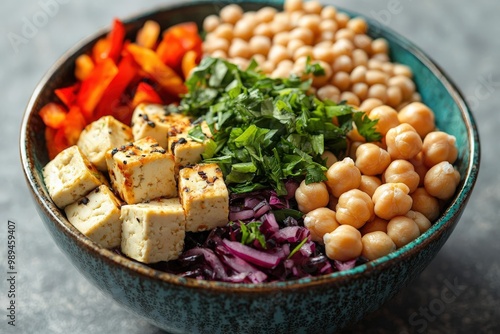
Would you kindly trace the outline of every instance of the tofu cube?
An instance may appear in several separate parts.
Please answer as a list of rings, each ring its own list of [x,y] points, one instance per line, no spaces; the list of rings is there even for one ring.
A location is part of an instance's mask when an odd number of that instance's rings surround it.
[[[105,178],[80,150],[78,146],[74,145],[62,151],[51,161],[44,167],[42,171],[45,183],[50,196],[54,202],[56,206],[62,209],[86,195],[94,189],[103,184],[109,184]]]
[[[107,186],[101,185],[86,196],[80,199],[76,202],[66,206],[65,211],[68,219],[80,232],[88,237],[93,241],[105,248],[113,248],[121,246],[121,236],[122,224],[120,219],[121,209],[121,202]]]
[[[107,165],[112,185],[115,190],[126,203],[131,204],[138,203],[162,197],[177,197],[177,192],[174,171],[174,160],[173,156],[160,146],[157,141],[150,137],[146,137],[131,144],[122,146],[109,151],[106,154]]]
[[[132,131],[134,140],[139,140],[148,136],[154,138],[164,149],[168,149],[168,136],[177,134],[177,133],[185,131],[185,129],[191,125],[191,119],[183,114],[171,113],[165,110],[163,106],[155,104],[140,104],[134,111],[132,118]]]
[[[176,171],[185,166],[196,164],[201,161],[202,157],[201,156],[205,151],[209,139],[212,135],[205,121],[201,125],[201,129],[207,138],[203,141],[198,141],[189,136],[189,130],[193,128],[193,125],[184,131],[168,138],[168,145],[169,151],[173,154],[176,165]]]
[[[186,231],[194,232],[212,229],[216,227],[223,226],[228,223],[229,202],[228,195],[228,191],[224,181],[222,172],[218,165],[213,164],[202,164],[184,168],[179,171],[178,185],[179,191],[179,196],[186,215]]]
[[[80,149],[97,168],[102,171],[106,171],[107,169],[105,154],[110,149],[124,145],[133,141],[133,137],[131,128],[117,120],[111,116],[105,116],[91,123],[82,131],[77,144]]]
[[[121,207],[122,230],[122,236],[121,251],[131,258],[144,263],[152,263],[177,259],[183,250],[185,234],[185,214],[178,197],[169,199],[161,199],[153,201],[131,205],[125,205]]]

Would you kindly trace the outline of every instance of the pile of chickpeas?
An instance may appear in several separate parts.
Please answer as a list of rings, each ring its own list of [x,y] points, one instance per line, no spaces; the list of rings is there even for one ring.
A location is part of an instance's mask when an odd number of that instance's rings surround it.
[[[355,128],[348,134],[349,150],[341,161],[333,153],[326,151],[323,156],[327,163],[326,181],[312,184],[301,183],[295,194],[299,209],[304,215],[304,225],[310,230],[312,240],[325,245],[326,255],[332,260],[347,261],[362,256],[369,260],[377,259],[407,244],[424,233],[439,216],[442,208],[454,194],[460,181],[460,175],[453,165],[458,155],[455,137],[436,129],[434,112],[420,101],[409,67],[391,62],[388,55],[388,42],[383,39],[373,39],[367,35],[367,24],[363,18],[352,18],[330,6],[323,7],[318,1],[285,0],[283,13],[269,6],[254,12],[244,12],[238,5],[232,4],[223,8],[218,16],[208,16],[204,22],[204,29],[207,33],[203,47],[206,55],[227,59],[243,68],[253,59],[259,64],[260,70],[273,77],[287,77],[292,73],[304,77],[307,58],[324,68],[326,74],[313,78],[313,93],[323,100],[343,101],[363,112],[371,119],[378,120],[376,128],[383,137],[380,142],[367,143]]]

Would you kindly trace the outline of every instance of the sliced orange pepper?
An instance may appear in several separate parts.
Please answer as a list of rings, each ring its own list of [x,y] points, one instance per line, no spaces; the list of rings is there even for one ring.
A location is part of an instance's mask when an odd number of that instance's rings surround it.
[[[138,32],[136,38],[136,43],[141,46],[151,49],[153,49],[157,43],[160,32],[160,26],[157,22],[152,20],[148,20]]]
[[[183,55],[182,62],[182,72],[185,79],[187,79],[192,70],[197,66],[197,61],[198,55],[195,51],[191,50],[187,52]]]
[[[181,77],[171,68],[163,63],[156,53],[152,50],[145,48],[133,43],[127,45],[127,51],[133,56],[134,60],[138,63],[142,70],[148,74],[162,86],[167,91],[177,95],[186,93],[187,89]]]
[[[78,80],[82,81],[86,79],[92,72],[93,68],[95,67],[94,62],[90,56],[86,54],[81,54],[83,55],[78,56],[75,62],[75,76]]]
[[[109,50],[109,40],[106,38],[100,38],[95,44],[92,49],[92,58],[95,64],[99,64],[100,63],[104,60],[108,58]]]
[[[51,102],[42,107],[42,109],[38,112],[43,121],[46,126],[51,128],[56,129],[60,128],[63,124],[66,118],[67,113],[65,109],[60,105],[53,102]]]
[[[154,89],[152,86],[144,82],[140,82],[134,95],[133,101],[132,102],[132,106],[133,108],[137,107],[140,103],[146,103],[163,104],[163,100],[162,99]]]
[[[45,130],[45,134],[46,146],[48,151],[49,159],[51,160],[55,158],[55,156],[69,146],[66,140],[65,133],[63,128],[55,129],[46,126]]]
[[[76,144],[82,131],[85,127],[87,123],[79,107],[74,105],[69,111],[63,124],[62,130],[64,128],[65,137],[67,142],[69,146]]]
[[[77,103],[81,110],[84,116],[88,121],[92,120],[94,109],[97,105],[102,97],[105,91],[113,79],[118,74],[118,69],[113,60],[109,58],[104,60],[96,66],[90,75],[83,81],[77,97]]]

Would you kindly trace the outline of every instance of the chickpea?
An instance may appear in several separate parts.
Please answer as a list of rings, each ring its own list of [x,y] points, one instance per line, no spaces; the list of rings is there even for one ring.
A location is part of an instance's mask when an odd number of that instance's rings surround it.
[[[330,196],[329,202],[328,204],[328,208],[332,209],[330,210],[335,210],[338,203],[338,198],[334,196]]]
[[[320,158],[327,161],[326,162],[325,164],[327,168],[331,167],[334,163],[338,161],[338,160],[334,153],[330,152],[332,151],[324,151]]]
[[[249,46],[252,54],[256,55],[258,54],[262,55],[267,56],[268,53],[271,47],[271,41],[268,37],[264,36],[258,36],[258,35],[252,37],[249,42]]]
[[[380,54],[380,53],[384,54],[388,54],[389,48],[388,41],[382,38],[378,38],[372,41],[372,50],[373,54]]]
[[[324,101],[329,100],[333,101],[337,103],[340,102],[340,90],[336,87],[332,85],[327,85],[320,87],[317,92],[317,95],[320,100]]]
[[[233,58],[238,57],[247,59],[251,57],[252,53],[249,44],[245,41],[241,39],[237,38],[235,38],[229,48],[228,55]]]
[[[259,69],[263,72],[267,74],[271,74],[274,70],[275,68],[275,64],[270,61],[266,60],[265,62],[259,64]]]
[[[323,61],[327,63],[332,63],[334,60],[334,54],[331,48],[327,47],[321,47],[323,46],[316,45],[316,46],[312,48],[312,56],[315,60],[319,60]],[[335,71],[335,68],[333,68],[333,71]]]
[[[238,21],[243,17],[243,12],[242,8],[238,5],[234,4],[230,4],[228,5],[227,5],[221,9],[219,14],[220,18],[223,22],[234,24]]]
[[[235,57],[227,60],[236,65],[242,70],[243,70],[247,69],[250,63],[250,62],[248,59],[240,57]]]
[[[413,158],[408,160],[413,166],[415,171],[419,176],[420,181],[419,182],[419,186],[423,186],[424,185],[424,181],[425,175],[427,172],[429,168],[425,166],[424,162],[423,161],[423,154],[424,153],[420,152]]]
[[[299,210],[304,213],[307,213],[315,209],[322,207],[326,207],[329,202],[329,194],[326,185],[322,182],[306,184],[303,180],[300,185],[297,189],[295,193],[295,198],[297,202]]]
[[[389,86],[387,89],[387,97],[386,104],[392,107],[396,107],[402,102],[403,96],[401,90],[398,86]]]
[[[412,199],[409,194],[409,188],[403,183],[385,183],[378,187],[375,191],[372,197],[374,204],[374,211],[377,216],[384,219],[389,220],[394,217],[400,215],[405,215],[412,207]]]
[[[413,166],[410,162],[406,160],[402,160],[398,159],[391,162],[385,171],[383,176],[386,183],[403,183],[408,186],[409,190],[409,194],[413,192],[418,188],[420,180],[418,173],[416,173]]]
[[[306,13],[315,14],[320,14],[322,10],[322,6],[320,2],[316,0],[311,0],[303,3],[303,8]]]
[[[246,41],[247,41],[253,36],[253,32],[257,25],[257,22],[249,19],[244,18],[236,22],[233,29],[233,34],[235,38],[240,38]]]
[[[353,31],[354,33],[359,34],[365,34],[367,31],[368,27],[367,23],[364,19],[360,17],[355,17],[357,18],[350,19],[347,24],[347,28]]]
[[[412,102],[400,110],[398,117],[401,123],[407,123],[413,126],[419,135],[423,138],[429,133],[435,129],[435,119],[434,112],[428,107],[422,103],[418,102]]]
[[[366,193],[371,197],[372,197],[375,191],[382,183],[382,181],[376,176],[362,175],[361,178],[361,182],[359,187],[359,191],[360,190]]]
[[[369,195],[358,189],[351,189],[340,195],[336,208],[336,217],[339,224],[345,225],[347,224],[359,229],[369,220],[373,218],[374,215],[373,202]]]
[[[352,92],[360,99],[358,100],[363,100],[367,97],[368,91],[369,86],[365,83],[361,82],[360,83],[356,83],[352,85]]]
[[[211,53],[211,57],[225,59],[229,58],[228,57],[226,52],[222,50],[216,50]]]
[[[330,80],[332,76],[332,72],[331,68],[329,64],[323,61],[319,60],[320,61],[314,61],[313,64],[318,63],[323,69],[324,70],[324,74],[315,76],[313,76],[313,80],[312,85],[317,88],[321,87],[327,84]]]
[[[290,40],[287,45],[287,48],[290,54],[294,55],[297,50],[301,47],[305,45],[305,43],[301,40]]]
[[[419,228],[421,234],[422,234],[428,230],[431,226],[431,222],[421,213],[416,211],[410,210],[405,216],[415,221],[415,222]]]
[[[324,20],[334,20],[336,19],[337,11],[335,7],[331,6],[324,6],[320,14],[321,18]]]
[[[390,77],[394,75],[393,73],[394,65],[393,63],[389,62],[383,62],[381,66],[382,71],[388,75]]]
[[[385,103],[387,99],[387,88],[385,85],[381,84],[375,84],[371,86],[370,87],[368,91],[368,97],[371,98],[376,98]]]
[[[353,66],[355,67],[360,66],[367,66],[368,62],[368,54],[364,51],[360,49],[356,49],[352,51]]]
[[[206,17],[203,22],[203,29],[208,33],[212,32],[219,26],[220,22],[220,20],[218,16],[216,15],[210,15]]]
[[[371,46],[372,42],[372,38],[365,34],[357,34],[356,36],[355,34],[353,41],[355,46],[360,49],[364,51],[368,54],[371,54],[372,51]]]
[[[296,62],[299,58],[304,57],[308,57],[312,58],[313,54],[313,48],[309,45],[305,45],[300,47],[294,52],[293,57],[293,58]]]
[[[230,44],[228,40],[223,38],[217,37],[214,38],[209,41],[211,42],[207,42],[203,44],[204,50],[205,52],[210,54],[218,50],[224,51],[226,53],[228,52]]]
[[[320,16],[316,14],[306,14],[299,18],[297,24],[298,27],[301,27],[305,28],[309,30],[314,34],[318,34],[320,31],[320,27],[319,27],[321,20]]]
[[[351,106],[355,106],[355,107],[359,106],[360,102],[360,100],[358,96],[354,93],[349,91],[346,91],[341,93],[340,98],[341,101],[346,101],[346,104]]]
[[[279,15],[282,14],[287,14],[285,13],[277,13],[273,21],[269,23],[271,29],[274,35],[275,34],[276,34],[283,31],[287,31],[291,29],[292,26],[290,21],[290,17],[285,15]]]
[[[425,176],[424,182],[424,186],[426,190],[430,195],[443,200],[448,200],[453,196],[460,181],[460,174],[448,161],[444,161],[435,165],[429,169]]]
[[[361,65],[362,66],[358,66],[353,69],[352,70],[350,74],[350,80],[352,84],[359,83],[366,83],[366,75],[367,69],[366,67]]]
[[[285,0],[284,3],[284,9],[286,12],[290,12],[302,10],[303,8],[303,1],[301,0]]]
[[[311,211],[304,216],[304,226],[310,231],[311,239],[316,242],[323,244],[323,236],[327,233],[334,231],[339,225],[336,219],[336,212],[326,207],[322,207]]]
[[[334,72],[338,72],[341,71],[349,73],[352,71],[353,67],[352,61],[351,57],[350,57],[346,55],[341,55],[336,58],[333,62],[332,68]],[[330,49],[332,56],[334,55],[334,51]]]
[[[273,45],[270,49],[268,55],[268,60],[274,63],[275,64],[277,64],[282,61],[288,59],[290,59],[290,55],[286,47],[285,47],[281,45]]]
[[[368,70],[365,75],[365,79],[367,84],[371,86],[377,84],[381,84],[385,86],[388,80],[388,75],[382,71],[378,70]]]
[[[414,83],[411,79],[406,76],[402,75],[397,75],[393,77],[391,77],[388,81],[388,85],[391,86],[398,86],[401,90],[403,97],[403,101],[408,100],[410,99],[415,91],[416,88]]]
[[[257,11],[256,15],[256,19],[260,22],[265,22],[267,23],[272,21],[277,12],[277,10],[276,9],[272,7],[266,6]]]
[[[393,71],[394,75],[402,75],[412,79],[413,75],[411,68],[409,66],[401,64],[394,64],[394,69]]]
[[[223,23],[218,26],[212,33],[214,37],[218,37],[223,38],[229,41],[233,40],[233,25],[232,25],[228,23]]]
[[[333,74],[331,82],[332,84],[342,91],[344,91],[348,89],[350,85],[350,78],[348,73],[346,72],[338,72]]]
[[[417,155],[422,149],[422,141],[420,137],[413,127],[408,124],[404,123],[390,129],[385,136],[387,147],[389,153],[393,159],[410,159]]]
[[[284,78],[289,77],[293,67],[293,62],[287,59],[282,61],[277,65],[277,67],[273,72],[271,76],[271,77],[278,78]]]
[[[376,231],[365,234],[362,238],[363,249],[362,252],[362,256],[371,261],[382,257],[387,255],[395,250],[396,250],[396,246],[392,239],[385,233],[380,231]]]
[[[255,62],[259,65],[265,62],[266,61],[266,57],[264,55],[260,54],[254,54],[252,57],[253,60],[255,60]]]
[[[363,111],[369,115],[374,108],[375,110],[375,108],[383,105],[382,101],[376,98],[368,98],[364,100],[359,107],[359,110]]]
[[[328,258],[339,261],[346,261],[354,259],[360,256],[362,251],[361,233],[355,228],[349,225],[341,225],[332,232],[325,234],[323,238],[325,246],[325,251]]]
[[[296,11],[290,13],[290,20],[292,28],[297,26],[299,21],[305,14],[305,12],[303,11]]]
[[[348,22],[350,19],[350,17],[345,13],[341,12],[337,12],[336,16],[336,20],[340,28],[344,28],[346,27]]]
[[[269,23],[261,23],[257,25],[254,30],[254,37],[257,36],[264,36],[270,38],[271,38],[275,35],[274,34]]]
[[[343,193],[349,190],[358,188],[360,184],[361,180],[361,174],[359,170],[355,165],[353,160],[350,158],[344,158],[344,159],[333,164],[328,170],[326,174],[327,179],[326,184],[331,195],[338,197]]]
[[[336,40],[332,46],[332,49],[336,58],[342,55],[348,55],[348,56],[352,55],[353,49],[354,51],[354,46],[352,42],[347,39],[344,38]]]
[[[335,37],[335,34],[338,29],[338,26],[336,22],[332,19],[324,19],[319,23],[319,27],[320,33],[323,32],[327,32],[332,33],[332,37]]]
[[[388,152],[383,149],[372,143],[364,143],[359,146],[356,151],[356,160],[355,164],[364,175],[369,175],[371,176],[381,174],[387,167],[391,162],[391,158]]]
[[[366,139],[361,135],[357,129],[356,125],[353,121],[352,128],[352,130],[347,133],[347,136],[351,141],[353,143],[350,148],[353,152],[349,152],[351,157],[351,153],[354,160],[356,157],[356,151],[360,144],[367,142],[366,141]]]
[[[275,45],[281,45],[286,46],[290,40],[290,36],[289,32],[283,31],[284,32],[280,32],[275,35],[274,36],[272,40],[274,46]]]
[[[397,127],[400,123],[397,111],[390,107],[385,105],[384,105],[373,108],[369,113],[368,117],[373,120],[378,119],[378,121],[375,127],[378,132],[385,136],[390,129]]]
[[[312,31],[308,29],[300,27],[297,27],[290,31],[290,39],[297,39],[301,40],[307,45],[312,45],[314,40],[314,35]]]
[[[384,53],[376,53],[371,56],[371,59],[374,60],[380,61],[383,64],[381,65],[387,64],[390,60],[389,55]],[[384,67],[385,66],[382,66],[382,71]]]
[[[439,131],[435,131],[429,133],[424,139],[422,147],[423,157],[424,164],[429,168],[443,161],[447,161],[452,164],[456,161],[458,154],[458,150],[456,146],[456,141],[455,137],[451,135],[444,132]]]
[[[372,57],[368,60],[367,68],[368,66],[368,69],[375,70],[383,71],[383,65],[384,63],[382,61]]]
[[[420,236],[420,231],[418,226],[413,219],[403,216],[396,216],[390,220],[387,226],[387,234],[398,248],[402,247],[414,240]]]
[[[355,33],[351,30],[347,28],[340,28],[335,34],[335,38],[336,40],[345,39],[350,41],[353,42],[354,40]]]
[[[380,231],[386,233],[387,233],[387,227],[388,221],[379,217],[375,216],[376,217],[372,220],[367,222],[360,230],[361,234],[364,235],[371,232]]]
[[[439,216],[440,211],[438,199],[429,194],[423,187],[418,187],[411,195],[413,202],[411,210],[419,212],[423,214],[428,220],[432,222],[436,220]]]

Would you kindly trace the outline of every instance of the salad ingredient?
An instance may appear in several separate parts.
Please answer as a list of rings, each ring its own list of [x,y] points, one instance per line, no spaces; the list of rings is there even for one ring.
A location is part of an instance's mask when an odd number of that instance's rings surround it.
[[[361,255],[363,245],[361,239],[361,234],[358,229],[350,225],[341,225],[333,231],[324,235],[324,240],[326,255],[331,259],[339,261],[346,261],[355,259]]]
[[[174,172],[174,157],[164,149],[160,147],[157,141],[150,137],[146,137],[132,143],[106,151],[106,161],[113,189],[117,192],[124,201],[129,204],[133,204],[155,199],[161,197],[171,198],[177,196],[177,190]]]
[[[409,188],[403,183],[385,183],[378,187],[372,197],[374,205],[374,211],[377,216],[384,219],[389,220],[394,217],[400,215],[405,215],[412,207],[412,198],[409,194]]]
[[[363,175],[373,176],[381,174],[384,172],[391,162],[391,158],[388,152],[384,149],[372,143],[363,143],[357,148],[356,153],[356,157],[355,164]]]
[[[365,224],[363,226],[360,230],[363,236],[364,235],[368,233],[378,231],[387,232],[387,227],[388,221],[379,217],[375,216],[372,220],[369,221]]]
[[[354,161],[350,158],[344,158],[344,159],[333,164],[328,170],[326,174],[327,179],[326,184],[330,192],[333,196],[338,198],[340,195],[349,190],[358,188],[361,182],[361,173],[355,165]]]
[[[87,158],[76,145],[67,149],[59,154],[43,168],[42,172],[48,192],[57,207],[63,209],[68,205],[82,198],[95,188],[103,184],[108,184],[105,178]]]
[[[387,133],[385,137],[386,141],[387,149],[392,159],[404,159],[408,160],[414,157],[421,151],[422,147],[422,140],[418,134],[412,126],[408,124],[404,123],[390,129]]]
[[[307,213],[304,217],[304,226],[310,231],[311,239],[312,240],[321,244],[323,244],[323,238],[326,233],[329,233],[336,229],[339,225],[337,220],[335,211],[325,207],[321,207],[311,211]]]
[[[95,242],[106,248],[112,248],[119,247],[121,243],[122,223],[120,219],[120,212],[121,202],[106,185],[101,185],[79,200],[65,207],[66,216],[72,225],[73,225],[81,232]]]
[[[458,154],[458,150],[456,146],[456,138],[453,136],[441,131],[433,131],[428,134],[424,139],[422,147],[423,161],[426,167],[430,168],[435,165],[443,161],[447,161],[452,164],[456,161]]]
[[[417,238],[420,234],[420,230],[418,226],[413,219],[409,218],[405,216],[396,216],[389,220],[387,227],[387,234],[398,248],[402,247]]]
[[[311,81],[303,81],[295,76],[285,79],[273,79],[254,71],[253,66],[243,72],[235,65],[219,59],[205,58],[186,83],[189,91],[181,101],[181,109],[190,114],[203,117],[213,135],[209,151],[203,154],[203,162],[215,162],[221,167],[228,185],[232,192],[246,192],[272,186],[280,196],[286,193],[284,183],[288,177],[305,177],[306,183],[320,182],[326,179],[324,173],[326,169],[320,155],[327,149],[339,151],[346,147],[346,135],[355,122],[359,132],[369,140],[378,140],[380,135],[373,130],[375,122],[355,111],[349,106],[320,101],[307,93]],[[315,71],[316,67],[311,65],[310,71]],[[331,120],[335,118],[338,126]]]
[[[183,250],[185,234],[185,218],[184,211],[177,197],[169,199],[159,199],[148,202],[122,206],[121,210],[122,228],[121,251],[131,258],[144,263],[154,263],[160,261],[168,261],[177,258]]]
[[[178,186],[180,199],[186,215],[186,230],[195,232],[213,229],[220,226],[224,226],[228,223],[229,205],[228,191],[223,178],[222,172],[217,164],[211,163],[185,167],[179,171]]]
[[[295,199],[297,202],[299,210],[304,213],[307,213],[319,208],[324,207],[328,204],[329,200],[329,194],[326,185],[322,182],[318,182],[306,184],[305,180],[300,183],[300,185],[295,192]]]
[[[362,227],[365,223],[373,218],[374,214],[374,203],[369,195],[358,189],[352,189],[342,194],[338,199],[338,202],[336,206],[336,218],[340,225],[350,225],[358,229]]]
[[[364,234],[361,240],[363,245],[362,256],[369,260],[374,260],[383,256],[387,255],[397,249],[395,244],[389,235],[381,231],[375,231],[368,233]]]
[[[390,129],[395,127],[402,123],[407,123],[399,120],[399,115],[397,111],[391,107],[387,105],[382,105],[377,107],[376,107],[369,111],[368,117],[373,120],[378,120],[378,121],[375,127],[378,132],[385,136]]]
[[[426,218],[433,222],[439,217],[440,207],[438,199],[431,195],[426,191],[424,187],[418,187],[411,195],[412,201],[412,205],[411,210],[422,213]]]
[[[460,175],[458,171],[448,161],[444,161],[437,164],[430,168],[425,177],[424,182],[424,186],[428,193],[433,196],[439,199],[443,200],[447,200],[451,198],[455,192],[457,186],[460,181]]]
[[[361,175],[361,181],[360,185],[358,189],[366,193],[371,197],[372,197],[375,191],[382,183],[381,179],[377,176],[375,176]]]
[[[431,226],[431,222],[421,213],[416,211],[410,210],[405,216],[415,221],[415,222],[418,226],[421,234],[427,231]]]
[[[77,144],[82,152],[96,168],[103,172],[107,172],[106,158],[105,155],[107,151],[113,148],[122,146],[133,141],[132,132],[129,127],[110,116],[105,116],[86,126],[80,135]]]
[[[423,138],[435,129],[435,118],[434,114],[431,109],[424,104],[420,102],[413,102],[401,109],[397,115],[398,118],[401,123],[408,123],[416,130],[419,135]]]
[[[415,171],[414,167],[410,162],[406,160],[402,160],[398,159],[391,162],[390,164],[384,172],[383,177],[386,183],[404,183],[409,188],[409,192],[412,193],[416,190],[419,185],[420,181],[419,175]]]

